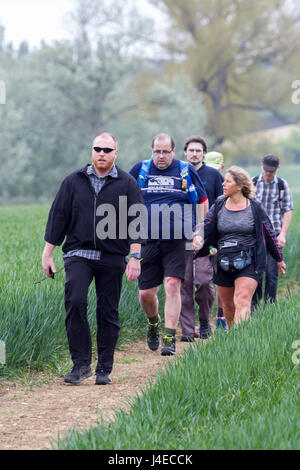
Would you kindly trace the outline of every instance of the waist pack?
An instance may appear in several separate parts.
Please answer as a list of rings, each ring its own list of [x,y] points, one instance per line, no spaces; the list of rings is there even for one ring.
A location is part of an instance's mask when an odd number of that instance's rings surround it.
[[[218,251],[218,266],[224,271],[236,272],[244,269],[252,263],[253,259],[253,248],[249,248],[245,249],[236,247],[232,248],[222,249]]]

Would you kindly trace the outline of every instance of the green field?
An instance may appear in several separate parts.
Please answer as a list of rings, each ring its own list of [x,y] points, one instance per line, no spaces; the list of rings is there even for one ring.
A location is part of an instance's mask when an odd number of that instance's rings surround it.
[[[288,235],[288,243],[284,253],[287,266],[287,274],[279,280],[279,301],[276,307],[266,306],[245,325],[233,330],[226,336],[217,337],[205,345],[201,342],[192,348],[160,377],[157,384],[150,386],[142,397],[133,400],[130,413],[117,413],[115,422],[101,423],[98,427],[80,434],[73,432],[54,446],[59,448],[140,449],[285,448],[292,449],[299,448],[299,366],[292,363],[293,342],[300,339],[299,319],[300,227],[300,203],[296,202],[292,225]],[[65,316],[63,300],[64,284],[64,273],[59,271],[54,280],[48,279],[40,283],[35,283],[43,275],[40,267],[44,230],[49,206],[1,206],[0,211],[0,232],[2,242],[0,246],[1,273],[0,282],[1,307],[0,312],[0,339],[6,343],[6,365],[0,365],[0,378],[19,378],[34,371],[49,369],[53,374],[60,375],[69,370],[70,362],[64,324]],[[120,308],[121,332],[118,346],[145,336],[145,317],[139,306],[138,300],[137,283],[131,284],[124,279]],[[89,319],[95,345],[95,291],[91,288],[89,300]],[[57,271],[62,265],[61,250],[56,248],[55,260]]]

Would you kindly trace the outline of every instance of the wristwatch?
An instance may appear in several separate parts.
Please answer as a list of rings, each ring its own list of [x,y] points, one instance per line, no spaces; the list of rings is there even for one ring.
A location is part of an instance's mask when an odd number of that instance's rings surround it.
[[[131,253],[129,256],[129,258],[135,258],[139,260],[141,260],[141,253]]]

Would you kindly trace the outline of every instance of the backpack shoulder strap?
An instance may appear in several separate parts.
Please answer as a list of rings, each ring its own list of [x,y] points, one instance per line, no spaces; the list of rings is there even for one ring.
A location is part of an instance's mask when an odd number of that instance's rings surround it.
[[[279,191],[284,191],[285,187],[283,179],[279,177],[277,177],[278,183],[278,187]]]
[[[186,190],[189,200],[192,204],[196,204],[198,201],[198,194],[196,189],[193,183],[192,182],[190,174],[189,163],[185,161],[180,160],[180,175],[182,179],[182,189]]]
[[[189,166],[188,162],[187,162],[180,160],[180,175],[182,179],[190,180],[189,167]]]
[[[142,188],[143,188],[147,180],[150,169],[150,167],[152,162],[152,158],[151,156],[150,160],[143,160],[141,166],[140,171],[138,176],[137,181],[141,189]]]

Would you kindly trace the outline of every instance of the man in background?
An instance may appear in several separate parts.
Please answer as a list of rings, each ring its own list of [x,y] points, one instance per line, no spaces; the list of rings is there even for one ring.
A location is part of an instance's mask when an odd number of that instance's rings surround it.
[[[216,169],[222,174],[222,173],[224,169],[224,159],[223,154],[220,153],[215,151],[210,151],[212,152],[207,152],[205,156],[205,163],[206,165]]]
[[[252,179],[256,189],[256,200],[262,204],[268,215],[274,228],[279,246],[282,248],[285,246],[287,234],[292,218],[293,204],[292,195],[287,182],[283,179],[277,176],[277,172],[280,166],[279,156],[269,154],[264,156],[261,163],[262,173]],[[253,309],[262,298],[266,301],[275,302],[276,298],[278,279],[278,268],[276,260],[268,253],[267,269],[265,275],[265,290],[263,296],[262,288],[262,284],[259,285],[253,297],[252,307]]]
[[[205,162],[207,166],[210,166],[216,169],[221,173],[224,169],[224,159],[223,155],[219,152],[215,151],[210,151],[205,156]],[[221,306],[221,300],[218,295],[217,302],[216,325],[217,330],[223,330],[227,331],[226,319],[224,315],[223,310]],[[216,257],[212,259],[213,264],[217,261]],[[195,335],[200,334],[196,330]]]
[[[205,339],[211,335],[211,328],[209,320],[210,315],[215,296],[215,291],[211,281],[213,276],[213,267],[209,256],[193,259],[195,253],[189,252],[188,256],[185,274],[181,287],[181,296],[182,304],[180,318],[182,333],[181,340],[190,342],[194,341],[195,331],[194,289],[195,285],[195,299],[199,309],[200,332],[199,332],[200,338]],[[198,174],[206,191],[209,202],[209,207],[212,206],[217,197],[223,194],[223,178],[218,170],[206,165],[205,161],[207,150],[207,145],[204,139],[199,136],[190,136],[186,141],[184,147],[184,153],[187,160],[194,168]]]

